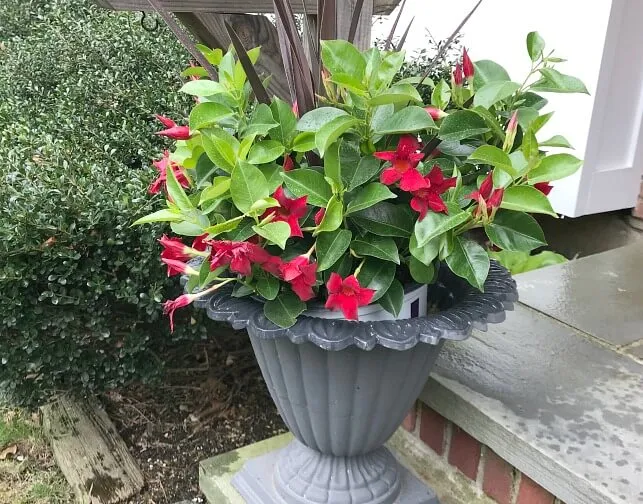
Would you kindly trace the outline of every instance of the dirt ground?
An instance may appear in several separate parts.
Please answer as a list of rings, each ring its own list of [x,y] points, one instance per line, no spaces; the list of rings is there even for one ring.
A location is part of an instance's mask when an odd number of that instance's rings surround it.
[[[163,382],[154,386],[137,385],[111,392],[101,398],[105,408],[144,473],[146,486],[142,494],[131,500],[130,504],[170,504],[187,500],[195,503],[204,502],[198,487],[198,464],[200,460],[285,432],[285,427],[269,395],[254,357],[247,334],[223,329],[222,334],[212,341],[175,349],[166,361],[170,363]]]

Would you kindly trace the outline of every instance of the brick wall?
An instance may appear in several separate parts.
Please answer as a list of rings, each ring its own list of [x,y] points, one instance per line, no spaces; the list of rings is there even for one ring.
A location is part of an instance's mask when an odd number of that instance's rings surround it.
[[[451,466],[468,477],[479,490],[500,504],[564,504],[550,493],[502,459],[488,447],[480,443],[460,428],[420,401],[409,413],[402,424],[403,428],[410,432]]]

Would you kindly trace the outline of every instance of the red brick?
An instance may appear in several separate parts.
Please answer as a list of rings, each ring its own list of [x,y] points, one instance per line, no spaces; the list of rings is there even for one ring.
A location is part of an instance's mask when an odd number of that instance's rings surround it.
[[[417,409],[415,403],[410,411],[409,411],[402,424],[403,428],[410,432],[414,432],[416,425],[416,413]]]
[[[554,501],[554,496],[535,482],[523,474],[522,473],[516,504],[552,504]]]
[[[475,480],[477,475],[478,467],[480,459],[481,449],[480,443],[464,431],[458,427],[454,425],[451,441],[450,450],[448,458],[448,462],[456,467],[470,479]]]
[[[484,470],[483,491],[500,504],[510,504],[513,484],[513,467],[506,462],[491,450],[487,448],[484,464]]]
[[[442,416],[429,407],[422,405],[421,409],[420,430],[420,439],[434,451],[441,456],[444,452],[444,441],[447,424],[447,420]]]

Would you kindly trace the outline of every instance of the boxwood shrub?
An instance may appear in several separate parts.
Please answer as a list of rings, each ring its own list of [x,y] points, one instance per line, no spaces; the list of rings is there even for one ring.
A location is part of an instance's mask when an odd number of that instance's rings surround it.
[[[0,383],[18,401],[37,401],[57,391],[94,392],[136,379],[150,380],[162,369],[163,363],[158,357],[164,346],[176,340],[206,336],[206,324],[180,323],[172,336],[159,304],[162,298],[176,296],[176,282],[169,281],[159,260],[158,229],[130,226],[132,218],[146,214],[155,204],[145,191],[156,172],[148,161],[162,151],[163,141],[152,134],[158,127],[151,114],[159,112],[175,116],[186,112],[189,103],[175,91],[180,84],[179,72],[186,66],[187,54],[163,26],[151,33],[143,29],[133,14],[107,12],[81,0],[5,1],[0,6]]]

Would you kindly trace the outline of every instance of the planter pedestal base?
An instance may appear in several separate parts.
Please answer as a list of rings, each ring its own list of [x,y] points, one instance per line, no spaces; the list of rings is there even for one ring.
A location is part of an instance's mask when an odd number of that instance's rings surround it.
[[[200,469],[200,481],[201,489],[211,504],[293,504],[301,502],[339,504],[346,502],[369,504],[439,504],[436,494],[397,461],[386,447],[367,456],[350,459],[333,457],[333,464],[327,464],[314,452],[295,440],[289,434],[276,437],[202,462]],[[300,500],[296,497],[298,486],[306,480],[312,480],[309,492],[310,501]],[[329,494],[324,494],[320,484],[325,476],[334,488]],[[283,481],[275,483],[275,474],[279,474]],[[337,480],[341,477],[339,471],[344,475],[344,480]],[[274,473],[277,465],[281,471]],[[288,495],[288,490],[293,490],[293,495]],[[315,469],[306,471],[306,467]],[[346,463],[355,464],[349,467]],[[277,494],[277,486],[281,495]]]

